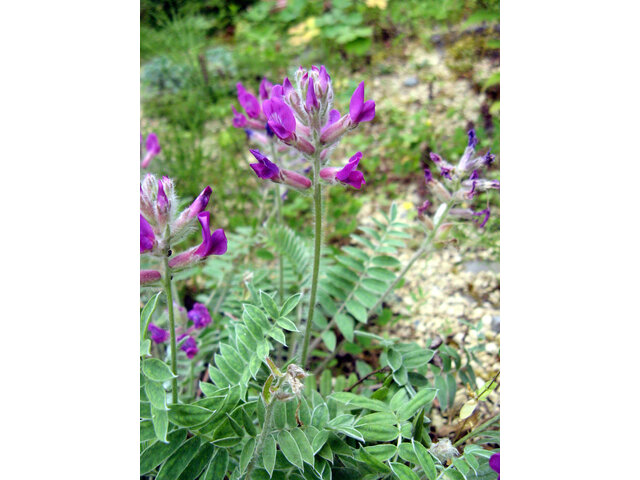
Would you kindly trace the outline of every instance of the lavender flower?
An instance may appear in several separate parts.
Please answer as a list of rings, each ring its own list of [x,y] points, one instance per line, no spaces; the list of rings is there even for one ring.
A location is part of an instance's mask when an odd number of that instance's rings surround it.
[[[280,177],[280,171],[277,165],[270,161],[267,157],[257,150],[251,149],[250,152],[258,161],[259,163],[250,164],[250,166],[254,171],[259,178],[266,179],[272,179]]]
[[[475,134],[475,130],[472,129],[467,132],[468,138],[468,144],[459,162],[458,167],[459,171],[465,171],[472,170],[476,162],[470,159],[475,152],[475,148],[478,143],[478,139]]]
[[[430,200],[425,200],[423,204],[422,205],[417,207],[418,214],[423,216],[428,209],[431,204],[429,201]]]
[[[161,272],[154,270],[140,270],[140,284],[145,285],[157,282],[161,279]]]
[[[443,160],[441,156],[431,151],[430,156],[431,160],[438,166],[440,167],[442,176],[452,181],[451,173],[454,169],[453,165],[452,165],[447,162]]]
[[[501,479],[500,478],[500,453],[496,453],[491,456],[489,460],[489,465],[491,469],[498,473],[498,477],[497,480]]]
[[[250,93],[243,87],[242,83],[237,83],[237,97],[239,102],[246,112],[249,117],[257,119],[260,115],[260,105],[256,97]]]
[[[364,101],[364,82],[361,82],[355,90],[351,98],[350,102],[349,115],[352,123],[356,124],[362,122],[371,121],[375,116],[375,102],[372,100]]]
[[[479,224],[480,228],[484,228],[489,219],[490,215],[490,211],[489,208],[487,208],[477,212],[473,212],[474,217],[475,216],[482,216],[484,217],[481,222],[479,219],[475,222]]]
[[[166,342],[169,338],[169,332],[157,326],[152,323],[149,323],[148,328],[151,338],[154,342],[158,344]]]
[[[169,261],[170,268],[179,268],[188,266],[204,259],[210,255],[221,255],[227,252],[227,240],[223,229],[219,229],[211,233],[209,223],[210,213],[206,211],[196,215],[202,227],[202,244],[178,255]]]
[[[295,135],[296,125],[295,117],[290,107],[279,98],[273,98],[264,102],[263,103],[263,110],[267,118],[267,122],[270,127],[278,138],[285,141],[290,139]]]
[[[156,242],[154,233],[152,228],[148,221],[140,213],[140,253],[144,253],[153,249]]]
[[[259,91],[260,99],[263,101],[269,98],[271,92],[274,85],[265,78],[267,77],[263,77],[259,87]]]
[[[205,327],[212,322],[211,317],[207,308],[204,304],[199,303],[195,303],[192,309],[188,313],[188,319],[193,322],[195,328],[200,329]]]
[[[186,226],[191,220],[204,211],[208,204],[212,191],[211,187],[207,186],[198,196],[187,209],[184,210],[180,215],[173,226],[174,232],[179,230]]]
[[[147,137],[145,145],[147,152],[141,164],[141,168],[147,168],[153,158],[158,155],[161,151],[161,147],[156,134],[152,132]]]
[[[341,169],[334,167],[327,167],[319,171],[320,177],[331,183],[338,181],[344,184],[349,185],[359,190],[365,182],[363,172],[356,170],[363,153],[358,152],[351,157],[346,165]]]
[[[180,344],[180,349],[184,351],[189,359],[191,359],[197,354],[199,350],[195,341],[191,336],[185,334],[181,334],[177,339],[179,343],[183,339],[185,340]]]
[[[233,121],[233,126],[237,128],[242,128],[247,125],[247,120],[245,116],[237,111],[235,107],[232,104],[231,107],[234,116]]]

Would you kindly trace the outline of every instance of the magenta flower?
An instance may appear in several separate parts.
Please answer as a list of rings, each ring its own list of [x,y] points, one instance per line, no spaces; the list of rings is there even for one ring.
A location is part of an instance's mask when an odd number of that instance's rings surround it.
[[[348,184],[359,190],[365,182],[363,172],[356,170],[356,169],[362,157],[362,152],[358,152],[353,156],[352,156],[346,166],[337,172],[336,179],[343,183]]]
[[[263,102],[263,110],[267,118],[267,122],[269,126],[278,137],[282,140],[288,140],[294,136],[296,128],[296,121],[293,113],[290,107],[279,98],[275,97],[271,99]]]
[[[142,214],[140,214],[140,253],[144,253],[153,249],[155,242],[155,236],[152,227]]]
[[[158,344],[166,342],[169,338],[169,332],[157,326],[152,323],[149,323],[148,328],[151,338],[154,342]]]
[[[242,128],[247,124],[247,120],[245,116],[237,111],[235,107],[231,104],[232,113],[233,111],[234,117],[232,123],[235,128]]]
[[[341,114],[340,113],[337,109],[332,109],[329,114],[328,123],[324,126],[326,127],[336,122],[341,118]]]
[[[184,351],[189,359],[191,359],[197,354],[199,350],[195,341],[193,337],[183,334],[177,338],[178,342],[187,337],[180,345],[180,349]]]
[[[261,100],[265,100],[269,98],[273,87],[273,84],[266,79],[266,77],[263,77],[259,87],[259,93]]]
[[[497,480],[501,479],[500,478],[500,453],[495,453],[497,454],[492,455],[489,460],[489,465],[491,469],[498,473],[498,477]]]
[[[198,215],[198,219],[201,224],[203,241],[200,246],[196,249],[195,254],[203,258],[205,258],[211,255],[221,255],[227,252],[227,240],[223,229],[218,229],[211,234],[209,225],[210,213],[208,212],[203,212]]]
[[[452,165],[445,161],[436,153],[432,152],[430,155],[431,160],[438,166],[440,167],[442,176],[452,181],[451,173],[454,169],[453,165]]]
[[[257,150],[251,149],[250,152],[257,159],[259,163],[250,164],[250,166],[255,172],[258,177],[264,179],[276,179],[280,176],[280,171],[277,165],[269,160],[267,157]]]
[[[239,102],[246,112],[250,118],[258,118],[260,115],[260,105],[256,97],[250,93],[243,87],[242,83],[237,83],[236,87],[238,92],[237,97]]]
[[[147,137],[145,145],[147,152],[141,164],[141,168],[147,168],[152,159],[156,156],[161,152],[161,148],[156,134],[152,132]]]
[[[357,123],[369,121],[373,120],[375,116],[375,102],[372,100],[364,101],[364,82],[361,82],[352,95],[350,102],[349,114],[352,122]]]
[[[140,270],[140,285],[144,285],[157,282],[161,279],[161,275],[159,271],[153,270]]]
[[[212,322],[211,317],[207,308],[204,304],[199,303],[195,303],[192,309],[188,313],[188,319],[192,321],[196,329],[201,329],[205,327]]]
[[[313,79],[314,78],[310,77],[308,83],[307,93],[305,107],[308,112],[319,109],[319,103],[316,96]]]
[[[422,216],[423,215],[425,214],[431,204],[430,204],[429,200],[425,200],[423,204],[422,205],[417,207],[418,214]]]
[[[198,215],[204,211],[208,204],[212,191],[211,187],[207,186],[192,203],[191,205],[182,212],[172,227],[174,232],[178,231]]]

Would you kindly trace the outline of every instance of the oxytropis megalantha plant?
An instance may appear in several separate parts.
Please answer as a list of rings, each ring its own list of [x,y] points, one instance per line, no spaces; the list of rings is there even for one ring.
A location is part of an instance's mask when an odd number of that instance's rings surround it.
[[[249,119],[233,108],[235,127],[250,127],[249,137],[269,147],[271,158],[259,150],[249,150],[258,162],[250,165],[258,177],[279,184],[285,184],[300,191],[312,191],[315,223],[314,234],[314,257],[310,298],[300,362],[303,367],[307,362],[310,336],[316,302],[323,228],[322,219],[323,186],[341,184],[360,189],[365,183],[363,172],[356,170],[363,154],[357,151],[342,167],[330,166],[331,154],[342,137],[361,123],[373,120],[375,116],[375,101],[365,100],[364,82],[359,83],[351,98],[348,113],[342,115],[333,106],[334,95],[331,78],[324,66],[314,66],[308,70],[299,67],[293,83],[286,77],[281,85],[270,85],[263,80],[260,90],[261,103],[239,83],[238,98]],[[300,171],[291,170],[289,165],[275,157],[277,151],[289,151],[290,156],[299,158]],[[280,141],[276,148],[270,139],[275,137]],[[310,168],[313,173],[311,180],[305,174]],[[281,149],[286,145],[290,150]],[[265,130],[265,135],[258,131]]]
[[[211,255],[223,255],[227,250],[227,241],[223,228],[210,232],[210,213],[205,210],[212,192],[208,185],[193,202],[179,214],[177,210],[178,201],[172,180],[164,175],[160,180],[151,174],[147,174],[140,185],[140,253],[155,257],[162,265],[162,270],[140,270],[140,282],[142,286],[160,286],[165,291],[169,321],[169,332],[151,323],[147,327],[152,340],[157,343],[165,342],[170,336],[171,369],[174,376],[172,380],[172,399],[175,404],[178,400],[177,375],[177,342],[190,359],[197,351],[197,345],[192,335],[196,329],[204,328],[211,320],[208,311],[197,304],[188,314],[188,319],[192,321],[194,327],[181,333],[180,337],[176,338],[178,331],[175,324],[174,313],[174,304],[171,285],[173,273],[202,261]],[[197,223],[201,225],[202,243],[176,255],[172,249],[196,227]]]

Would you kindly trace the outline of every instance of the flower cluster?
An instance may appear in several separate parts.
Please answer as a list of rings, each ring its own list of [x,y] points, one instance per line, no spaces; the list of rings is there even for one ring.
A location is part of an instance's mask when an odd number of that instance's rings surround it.
[[[477,156],[474,151],[479,141],[472,128],[468,133],[468,144],[457,165],[452,165],[436,153],[431,153],[430,156],[444,182],[449,185],[449,189],[444,183],[436,179],[428,167],[424,171],[426,185],[441,202],[451,202],[456,205],[470,202],[481,192],[491,189],[500,189],[500,181],[479,178],[479,171],[488,166],[495,160],[495,156],[489,150],[486,154]],[[470,208],[451,208],[448,213],[455,217],[473,220],[483,229],[491,215],[488,207],[482,210],[476,211]],[[434,228],[434,222],[442,211],[439,209],[433,220],[425,215],[431,203],[427,200],[424,204],[418,207],[418,212],[423,218],[430,229]],[[444,233],[451,228],[451,224],[440,225],[440,233]]]
[[[140,135],[141,153],[142,160],[141,161],[141,168],[147,168],[154,157],[158,155],[161,151],[161,147],[156,134],[152,132],[147,136],[145,144],[146,154],[142,158],[142,150],[143,138],[142,134]]]
[[[280,143],[274,153],[287,153],[312,163],[317,158],[322,169],[317,172],[322,180],[329,184],[341,183],[359,189],[365,182],[363,172],[356,170],[363,154],[357,151],[343,167],[324,166],[329,162],[331,152],[346,133],[355,128],[361,123],[373,120],[375,116],[375,101],[365,99],[364,82],[360,83],[352,95],[348,113],[343,115],[333,107],[334,95],[331,78],[324,66],[313,66],[309,71],[300,67],[295,76],[295,85],[286,77],[281,84],[273,85],[265,79],[261,82],[259,92],[260,100],[238,83],[238,100],[245,113],[241,113],[233,106],[233,125],[238,128],[245,128],[250,139],[262,145],[269,146],[272,139],[276,138]],[[258,149],[249,150],[258,162],[250,165],[258,177],[277,183],[282,183],[299,190],[309,189],[313,184],[304,174],[309,170],[294,171],[286,167],[281,160],[270,159]]]
[[[171,246],[186,236],[198,221],[201,225],[202,231],[202,243],[198,246],[192,248],[169,259],[169,268],[174,269],[188,267],[206,258],[210,255],[223,255],[227,249],[227,240],[223,229],[218,229],[212,233],[209,226],[210,214],[206,209],[212,190],[208,185],[191,204],[179,214],[176,210],[177,200],[172,180],[165,176],[158,180],[151,174],[147,174],[140,187],[140,252],[158,257],[171,257],[172,253]],[[161,273],[155,270],[142,270],[140,277],[141,284],[149,284],[161,280]]]
[[[205,305],[200,303],[195,303],[192,308],[186,315],[186,321],[183,314],[178,317],[183,317],[184,327],[181,326],[176,329],[183,332],[177,338],[179,348],[184,351],[187,357],[191,359],[197,354],[199,350],[194,336],[212,322],[209,312]],[[155,343],[159,344],[167,342],[170,336],[169,331],[163,329],[152,323],[149,323],[148,330],[151,338]],[[182,313],[185,309],[182,307],[177,307],[178,311]],[[192,325],[187,325],[190,321]],[[174,304],[174,308],[178,306]]]

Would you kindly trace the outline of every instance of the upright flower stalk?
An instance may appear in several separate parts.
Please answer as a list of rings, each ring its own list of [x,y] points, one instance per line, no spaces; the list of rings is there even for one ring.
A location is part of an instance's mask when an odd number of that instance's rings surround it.
[[[144,270],[140,271],[141,285],[162,288],[166,296],[169,321],[169,330],[171,362],[171,369],[174,375],[172,382],[172,403],[178,402],[177,361],[177,342],[183,340],[180,347],[191,360],[198,350],[195,340],[188,334],[197,328],[202,328],[211,322],[208,312],[200,307],[190,313],[189,318],[195,325],[176,338],[177,329],[175,320],[172,287],[172,276],[175,271],[192,266],[204,260],[210,255],[223,255],[227,249],[227,241],[223,230],[219,229],[212,233],[209,227],[209,212],[205,211],[212,191],[210,187],[206,187],[190,206],[178,214],[176,208],[178,201],[174,189],[173,181],[167,177],[159,179],[148,173],[140,187],[140,252],[162,260],[163,268],[161,273],[155,270]],[[197,223],[201,225],[203,239],[201,244],[174,256],[172,248],[180,240],[194,230]],[[149,328],[153,342],[162,343],[167,339],[167,331],[150,323]]]
[[[375,116],[375,101],[365,99],[364,81],[359,84],[352,95],[348,113],[342,115],[333,106],[334,94],[331,79],[325,67],[312,66],[308,71],[300,67],[296,73],[293,83],[286,77],[281,85],[264,86],[261,90],[262,110],[255,108],[254,98],[250,98],[244,88],[239,88],[239,101],[246,111],[249,119],[232,108],[234,115],[234,125],[255,127],[261,121],[266,121],[264,128],[268,135],[274,135],[280,142],[285,151],[297,153],[297,158],[301,156],[307,167],[300,172],[289,169],[275,158],[273,150],[271,160],[258,150],[250,151],[259,163],[250,165],[258,177],[277,183],[283,183],[294,189],[307,193],[313,186],[314,238],[314,247],[311,288],[308,311],[300,360],[300,364],[304,367],[308,361],[310,337],[315,311],[323,233],[323,185],[346,185],[359,189],[365,183],[363,173],[356,169],[363,155],[359,151],[343,166],[328,166],[332,151],[343,136],[361,123],[373,120]],[[248,133],[249,137],[264,143],[266,137]],[[309,168],[313,170],[312,181],[304,175]]]

